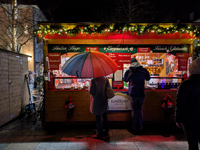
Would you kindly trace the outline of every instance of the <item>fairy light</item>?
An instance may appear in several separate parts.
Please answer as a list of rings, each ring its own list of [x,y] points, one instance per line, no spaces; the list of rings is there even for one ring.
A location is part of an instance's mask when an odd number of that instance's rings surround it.
[[[94,25],[96,26],[89,25],[91,26],[87,26],[77,27],[79,28],[78,33],[73,28],[69,29],[66,27],[64,27],[60,26],[59,28],[55,29],[51,28],[51,26],[49,25],[40,25],[38,28],[38,30],[34,31],[34,34],[43,34],[41,33],[48,34],[59,34],[59,35],[63,33],[65,34],[69,34],[70,32],[70,36],[81,33],[82,34],[90,34],[95,35],[93,34],[100,33],[111,32],[119,32],[119,30],[123,32],[130,31],[131,31],[133,35],[134,33],[143,34],[151,32],[153,33],[156,32],[157,34],[161,34],[172,33],[170,34],[179,33],[186,33],[192,36],[198,36],[199,32],[197,28],[190,25],[186,25],[186,27],[182,27],[182,28],[177,25],[172,25],[174,26],[164,28],[158,25],[149,26],[147,25],[127,25],[119,27],[119,26],[116,27],[115,26],[116,25],[110,25],[100,31],[97,31],[99,27],[99,26]],[[113,31],[114,27],[117,29],[114,30]],[[76,26],[75,28],[77,28]],[[101,26],[100,27],[101,29]],[[91,32],[88,32],[89,31]]]

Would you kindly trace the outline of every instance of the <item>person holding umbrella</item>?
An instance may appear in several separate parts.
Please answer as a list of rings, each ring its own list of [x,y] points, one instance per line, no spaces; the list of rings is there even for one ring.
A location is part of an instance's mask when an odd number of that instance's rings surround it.
[[[75,55],[66,61],[64,65],[62,67],[62,71],[66,74],[83,78],[93,78],[91,81],[91,85],[89,91],[91,95],[90,100],[91,107],[90,108],[91,112],[96,116],[97,129],[97,133],[93,138],[103,139],[105,137],[109,136],[109,127],[107,113],[108,103],[108,99],[106,96],[106,89],[109,84],[108,80],[105,76],[109,75],[116,72],[118,70],[118,66],[116,62],[113,61],[110,57],[103,53],[95,51],[87,52],[82,52]],[[105,132],[103,132],[103,124],[101,118],[102,115],[105,125]]]
[[[108,105],[108,100],[106,94],[106,87],[108,86],[109,82],[107,78],[105,77],[96,77],[98,78],[93,78],[91,81],[91,86],[89,91],[91,95],[90,106],[90,112],[96,116],[97,132],[97,134],[91,137],[95,138],[102,139],[105,137],[109,136],[109,125],[107,113]],[[104,127],[105,128],[105,132],[103,132],[103,127]],[[102,123],[102,119],[103,117],[103,121]],[[103,126],[103,122],[104,122],[104,126]]]

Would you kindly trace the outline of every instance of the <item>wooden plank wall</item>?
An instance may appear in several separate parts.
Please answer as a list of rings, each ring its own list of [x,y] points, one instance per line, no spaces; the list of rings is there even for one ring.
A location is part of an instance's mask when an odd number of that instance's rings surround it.
[[[89,111],[90,99],[89,100],[90,96],[89,93],[86,91],[78,91],[80,92],[72,91],[55,91],[49,92],[48,90],[45,94],[45,121],[50,122],[61,122],[66,121],[67,113],[67,108],[64,107],[66,101],[70,95],[72,96],[72,100],[75,106],[75,114],[74,121],[95,121],[95,116],[90,113]]]
[[[0,88],[1,92],[0,97],[0,118],[1,116],[0,122],[0,126],[20,115],[19,114],[25,110],[20,108],[23,108],[28,102],[28,91],[27,86],[24,80],[25,74],[29,73],[28,72],[28,58],[26,55],[22,55],[17,53],[9,52],[11,51],[0,50],[0,76],[1,78],[0,83]]]
[[[8,53],[3,51],[0,51],[0,119],[1,117],[0,121],[0,125],[1,125],[9,121],[9,92],[8,75]]]
[[[70,95],[72,95],[72,101],[74,102],[75,106],[75,117],[74,121],[81,122],[86,122],[95,121],[95,116],[90,113],[89,111],[90,101],[90,97],[88,91],[46,91],[45,96],[45,121],[48,122],[61,122],[66,121],[67,111],[67,110],[64,106],[65,102],[69,96]],[[172,107],[172,111],[171,112],[169,120],[165,118],[166,109],[165,109],[161,107],[162,101],[167,93],[173,97],[169,98],[172,100],[175,105],[176,91],[155,91],[151,90],[153,91],[146,91],[146,95],[143,106],[143,113],[144,121],[172,121],[174,120],[174,116],[175,106]],[[126,111],[128,112],[108,112],[108,117],[109,121],[131,121],[131,111]]]

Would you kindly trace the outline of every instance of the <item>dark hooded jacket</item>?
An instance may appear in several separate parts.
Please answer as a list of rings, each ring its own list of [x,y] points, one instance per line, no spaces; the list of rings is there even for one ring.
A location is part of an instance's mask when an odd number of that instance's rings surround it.
[[[131,96],[138,97],[143,96],[145,95],[144,90],[144,84],[145,80],[150,80],[150,76],[148,71],[144,68],[137,62],[133,62],[127,71],[125,72],[124,79],[125,82],[129,82],[129,93]]]
[[[175,121],[178,123],[182,123],[187,126],[187,125],[191,126],[200,125],[200,74],[194,74],[190,76],[189,75],[189,79],[182,82],[179,88],[177,93],[176,102]]]

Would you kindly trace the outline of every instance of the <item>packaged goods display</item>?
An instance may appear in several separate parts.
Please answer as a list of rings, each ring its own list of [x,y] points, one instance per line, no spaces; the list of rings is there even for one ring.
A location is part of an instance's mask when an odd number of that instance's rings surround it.
[[[80,79],[74,78],[61,78],[57,77],[57,79],[55,76],[54,81],[56,90],[57,89],[61,89],[76,90],[87,90],[90,85],[90,83],[91,79],[86,79],[78,78]]]

